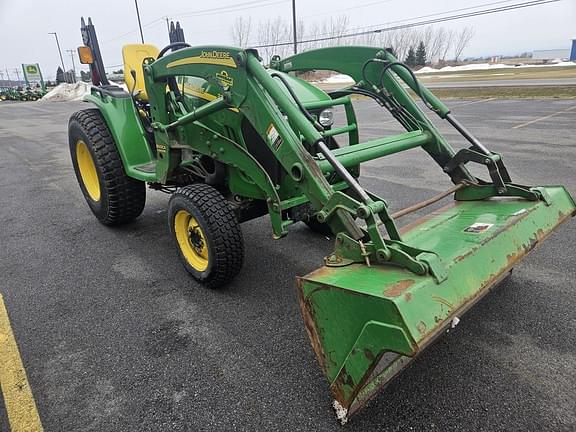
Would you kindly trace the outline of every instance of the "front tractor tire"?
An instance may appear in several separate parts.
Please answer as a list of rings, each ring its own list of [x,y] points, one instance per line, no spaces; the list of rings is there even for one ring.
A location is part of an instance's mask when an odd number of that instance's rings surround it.
[[[187,271],[198,281],[209,288],[219,288],[232,280],[239,272],[242,266],[244,257],[244,248],[242,232],[235,214],[226,199],[214,188],[205,184],[192,184],[179,189],[170,197],[168,214],[170,230],[178,249],[179,257]]]
[[[91,210],[99,221],[105,225],[118,225],[130,222],[140,215],[144,209],[146,197],[145,183],[127,176],[124,170],[121,158],[113,138],[103,117],[98,109],[89,109],[75,112],[69,120],[69,146],[74,170],[82,192]]]

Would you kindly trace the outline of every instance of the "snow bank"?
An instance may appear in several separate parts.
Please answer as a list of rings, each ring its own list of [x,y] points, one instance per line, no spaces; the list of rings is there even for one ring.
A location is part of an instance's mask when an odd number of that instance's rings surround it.
[[[83,82],[79,82],[72,84],[64,83],[60,84],[45,95],[40,101],[77,101],[81,100],[85,95],[90,93],[91,84]]]
[[[326,83],[338,84],[343,83],[351,83],[355,81],[350,77],[350,76],[342,74],[337,74],[329,77],[321,81],[321,82]]]
[[[495,64],[484,63],[478,64],[472,64],[457,66],[448,66],[438,69],[431,68],[426,66],[415,72],[416,74],[439,73],[476,70],[488,70],[512,68],[516,69],[529,68],[539,68],[565,66],[576,66],[576,62],[562,61],[561,62],[539,65],[521,65],[517,66],[508,64],[503,64],[499,63]]]
[[[90,94],[90,90],[92,86],[92,83],[78,82],[73,84],[63,83],[59,85],[46,94],[40,101],[81,101],[85,95]],[[119,83],[111,82],[111,85],[115,85],[127,91],[128,91],[127,86],[123,83]]]

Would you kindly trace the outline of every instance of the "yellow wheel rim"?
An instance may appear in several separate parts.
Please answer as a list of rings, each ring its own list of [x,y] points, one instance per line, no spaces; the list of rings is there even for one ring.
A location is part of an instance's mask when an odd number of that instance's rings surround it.
[[[84,141],[78,140],[76,144],[76,154],[78,167],[83,184],[89,196],[93,201],[97,202],[100,200],[101,194],[99,180],[94,161],[92,156],[88,149],[88,148]]]
[[[179,210],[176,214],[174,220],[174,228],[176,237],[179,247],[187,262],[196,270],[200,272],[205,271],[208,267],[209,259],[207,243],[202,229],[195,218],[191,214],[184,210]]]

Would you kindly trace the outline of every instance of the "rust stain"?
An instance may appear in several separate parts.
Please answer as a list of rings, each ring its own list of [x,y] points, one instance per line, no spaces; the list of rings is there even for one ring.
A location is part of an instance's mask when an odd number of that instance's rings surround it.
[[[422,321],[420,321],[417,326],[417,328],[421,335],[424,335],[426,332],[427,327],[425,323]]]
[[[393,285],[384,290],[383,294],[388,297],[397,297],[401,295],[416,282],[412,279],[408,279],[399,281]]]
[[[327,372],[326,361],[325,356],[316,327],[313,306],[304,297],[302,289],[302,284],[303,282],[301,278],[297,278],[297,289],[300,308],[303,319],[308,336],[319,363],[326,374]]]
[[[326,266],[322,266],[317,269],[309,273],[308,275],[304,276],[305,279],[309,279],[311,277],[317,278],[321,278],[328,275],[333,272],[333,267]]]
[[[476,252],[479,248],[476,246],[475,246],[465,253],[465,254],[457,256],[454,260],[454,262],[459,262],[470,256]]]
[[[412,294],[408,292],[404,294],[404,297],[405,301],[410,302],[412,298]]]
[[[364,354],[367,359],[371,361],[374,361],[376,357],[372,352],[370,349],[366,348],[364,350]]]
[[[344,366],[331,386],[331,390],[336,400],[337,400],[347,409],[354,398],[346,397],[346,393],[345,388],[347,386],[354,390],[355,384],[351,376],[347,372]]]

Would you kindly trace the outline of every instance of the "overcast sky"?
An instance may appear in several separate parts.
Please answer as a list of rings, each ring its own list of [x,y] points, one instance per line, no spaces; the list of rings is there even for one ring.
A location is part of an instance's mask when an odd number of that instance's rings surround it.
[[[38,1],[0,0],[0,70],[11,72],[22,63],[39,63],[46,77],[53,78],[60,62],[54,36],[47,33],[57,31],[67,70],[71,65],[70,53],[65,52],[82,44],[79,28],[81,16],[91,16],[96,27],[106,66],[121,64],[121,45],[140,42],[133,0],[66,1],[62,0]],[[475,28],[476,34],[463,56],[482,56],[517,53],[539,49],[569,48],[571,39],[576,37],[576,0],[563,0],[559,2],[529,8],[438,24],[448,28],[459,29],[467,25]],[[145,40],[162,47],[168,43],[166,24],[161,18],[165,16],[180,20],[184,28],[187,41],[193,45],[232,45],[230,29],[237,16],[250,17],[256,22],[280,16],[291,20],[291,0],[268,0],[268,6],[257,5],[255,0],[216,0],[203,2],[186,0],[139,0]],[[386,23],[478,5],[494,3],[495,0],[414,0],[347,0],[313,1],[296,0],[298,18],[303,20],[305,26],[341,15],[348,15],[351,28]],[[194,16],[195,12],[215,8],[225,8],[217,12]],[[518,3],[522,0],[514,0],[510,4]]]

